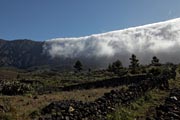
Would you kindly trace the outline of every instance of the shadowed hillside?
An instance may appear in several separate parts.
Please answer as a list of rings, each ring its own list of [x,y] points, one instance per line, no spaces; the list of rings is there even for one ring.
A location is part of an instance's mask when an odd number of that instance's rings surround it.
[[[47,62],[44,58],[46,58],[47,57],[43,54],[42,53],[42,46],[43,42],[37,42],[29,40],[25,40],[25,39],[23,40],[18,40],[10,41],[0,40],[0,57],[1,57],[0,61],[0,65],[3,66],[12,66],[20,68],[24,68],[37,65],[41,65]]]

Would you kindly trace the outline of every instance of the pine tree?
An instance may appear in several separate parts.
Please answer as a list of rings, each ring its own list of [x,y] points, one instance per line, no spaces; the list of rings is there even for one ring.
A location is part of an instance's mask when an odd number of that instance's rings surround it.
[[[112,72],[112,65],[110,63],[108,66],[108,71],[111,72]]]
[[[159,66],[160,65],[159,60],[156,56],[153,56],[152,61],[151,59],[151,64],[154,66]]]
[[[117,60],[111,64],[109,64],[108,69],[108,71],[112,72],[120,76],[121,76],[127,73],[128,72],[124,69],[120,60]]]
[[[114,62],[113,61],[112,67],[112,71],[116,74],[118,74],[123,67],[121,62],[122,61],[118,60]]]
[[[82,63],[78,60],[77,60],[74,66],[74,67],[78,73],[79,72],[82,70]]]
[[[139,61],[133,53],[130,59],[129,57],[130,61],[129,69],[130,68],[131,69],[131,73],[134,74],[138,73],[139,63]]]

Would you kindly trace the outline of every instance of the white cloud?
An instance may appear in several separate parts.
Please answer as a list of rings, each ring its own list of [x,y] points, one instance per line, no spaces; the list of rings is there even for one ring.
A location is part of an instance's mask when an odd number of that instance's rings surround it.
[[[53,57],[64,57],[68,58],[81,57],[87,58],[92,57],[106,57],[108,58],[119,57],[120,60],[123,55],[129,55],[133,53],[137,55],[143,62],[153,55],[157,55],[162,59],[167,62],[167,61],[176,62],[180,61],[180,56],[177,54],[180,53],[180,18],[176,18],[178,19],[175,19],[163,22],[137,27],[121,30],[109,32],[106,33],[93,35],[84,37],[74,38],[58,38],[46,41],[44,45],[44,50]]]

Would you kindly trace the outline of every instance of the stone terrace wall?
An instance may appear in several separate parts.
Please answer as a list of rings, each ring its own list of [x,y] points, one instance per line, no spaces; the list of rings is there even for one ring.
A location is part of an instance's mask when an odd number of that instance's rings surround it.
[[[173,89],[170,94],[169,97],[166,98],[164,105],[159,105],[161,106],[156,107],[156,116],[155,114],[154,119],[159,120],[180,120],[180,89]]]
[[[167,81],[167,77],[163,76],[159,77],[155,77],[146,79],[148,80],[143,81],[137,85],[129,86],[128,90],[121,89],[119,90],[112,90],[111,92],[107,93],[106,93],[101,97],[97,99],[93,102],[88,102],[84,103],[81,101],[68,100],[64,101],[58,101],[50,103],[49,105],[42,109],[42,117],[39,119],[46,120],[96,120],[98,119],[105,120],[106,118],[107,113],[113,112],[117,106],[129,104],[131,102],[135,100],[139,97],[142,96],[148,91],[165,83],[163,82],[166,81]]]
[[[118,86],[125,85],[137,84],[141,82],[147,78],[147,75],[133,75],[135,76],[130,76],[115,78],[108,79],[97,81],[84,83],[82,84],[73,85],[62,87],[46,87],[40,88],[37,90],[39,94],[43,94],[52,92],[53,91],[66,91],[79,90],[86,89],[101,88],[106,87],[106,88],[110,87],[114,87]]]
[[[86,89],[97,88],[110,87],[114,87],[124,85],[138,84],[139,83],[146,79],[147,79],[147,75],[136,75],[134,76],[130,76],[115,78],[108,79],[99,81],[89,82],[81,84],[66,86],[60,89],[63,91],[68,91],[77,90]]]

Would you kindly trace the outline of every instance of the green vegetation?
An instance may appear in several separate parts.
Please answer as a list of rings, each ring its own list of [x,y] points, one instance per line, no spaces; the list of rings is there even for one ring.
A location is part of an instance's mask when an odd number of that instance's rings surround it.
[[[132,74],[137,74],[138,73],[139,65],[139,61],[133,53],[130,59],[129,57],[130,61],[130,63],[129,67],[131,71]]]
[[[79,72],[82,70],[82,63],[78,60],[77,60],[74,66],[74,67],[78,73]]]
[[[134,120],[136,118],[146,119],[147,115],[148,117],[152,117],[152,113],[153,113],[156,106],[162,104],[163,101],[166,96],[167,96],[169,92],[156,89],[151,91],[144,96],[134,102],[129,104],[130,105],[125,106],[121,106],[117,108],[116,112],[113,113],[108,115],[108,120]]]
[[[107,70],[110,72],[114,72],[112,73],[119,75],[117,76],[121,76],[127,73],[127,71],[123,66],[120,60],[116,60],[116,61],[112,63],[112,66],[110,63]]]
[[[7,120],[11,120],[16,119],[21,120],[33,118],[39,115],[39,110],[51,102],[57,100],[63,100],[70,99],[86,101],[92,101],[113,89],[127,88],[127,86],[121,86],[114,88],[103,88],[84,90],[76,90],[68,92],[64,92],[56,91],[56,89],[66,86],[74,85],[84,83],[103,80],[112,78],[116,78],[122,76],[130,76],[136,74],[147,74],[155,76],[158,76],[162,74],[169,74],[169,70],[176,69],[175,65],[169,63],[165,64],[161,64],[156,56],[153,57],[150,65],[140,65],[138,60],[135,55],[131,55],[129,69],[123,66],[120,60],[117,60],[108,66],[107,70],[105,69],[94,70],[94,69],[87,70],[83,69],[83,65],[78,59],[73,67],[74,67],[76,71],[62,71],[55,69],[49,69],[45,67],[40,68],[24,69],[9,68],[7,67],[0,68],[0,83],[1,87],[0,106],[0,119]],[[169,93],[169,91],[154,89],[144,96],[136,101],[126,106],[121,106],[117,108],[116,112],[112,113],[107,116],[109,120],[131,120],[138,117],[143,119],[146,116],[152,117],[151,114],[154,110],[154,107],[162,103],[164,99]],[[177,69],[177,75],[175,80],[169,80],[170,85],[169,87],[170,89],[175,87],[180,88],[180,66]],[[40,94],[39,90],[40,91],[46,91],[47,89],[47,93]]]
[[[22,95],[31,91],[32,91],[32,87],[28,84],[24,84],[17,81],[13,81],[15,82],[8,82],[4,84],[3,83],[2,91],[1,89],[2,94],[7,95]]]
[[[155,107],[159,105],[163,104],[164,101],[167,96],[169,95],[170,91],[168,90],[163,90],[155,89],[149,92],[144,96],[134,102],[133,102],[126,106],[121,106],[116,109],[116,112],[112,113],[107,115],[108,120],[127,120],[142,119],[146,119],[146,117],[150,118],[154,117],[152,116],[155,111]],[[177,74],[175,79],[173,79],[169,80],[169,88],[172,89],[176,88],[180,88],[180,65],[179,65],[176,71]],[[173,65],[168,63],[164,66],[160,68],[159,66],[158,69],[159,71],[160,69],[160,73],[164,71],[169,69],[168,67]],[[150,71],[152,70],[151,68]]]
[[[151,61],[151,65],[155,66],[159,66],[160,65],[159,60],[156,56],[154,56]]]

